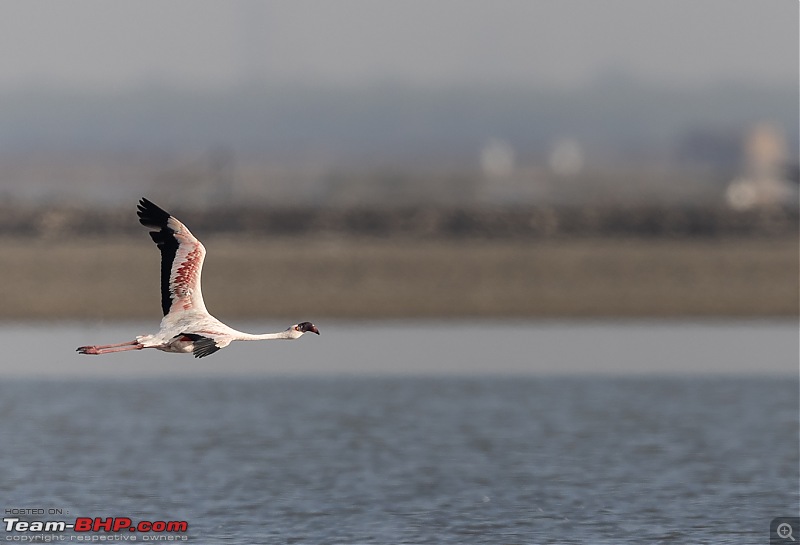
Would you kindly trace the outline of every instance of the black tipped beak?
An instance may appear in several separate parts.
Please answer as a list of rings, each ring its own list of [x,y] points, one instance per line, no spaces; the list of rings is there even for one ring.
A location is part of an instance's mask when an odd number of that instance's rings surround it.
[[[298,324],[297,325],[298,329],[304,333],[312,332],[318,335],[320,334],[316,326],[310,322],[303,322]]]

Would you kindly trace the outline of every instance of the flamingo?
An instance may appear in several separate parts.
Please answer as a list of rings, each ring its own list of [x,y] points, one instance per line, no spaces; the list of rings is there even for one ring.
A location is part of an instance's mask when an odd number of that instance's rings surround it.
[[[139,336],[132,341],[116,344],[83,346],[76,349],[80,354],[95,355],[150,348],[176,353],[191,353],[197,358],[208,356],[238,340],[247,341],[284,339],[294,340],[309,332],[319,335],[317,327],[309,322],[301,322],[277,333],[251,334],[235,330],[215,318],[206,310],[201,291],[201,271],[206,252],[205,248],[179,220],[147,199],[143,198],[138,202],[137,213],[141,224],[149,228],[151,237],[161,251],[161,302],[164,315],[157,333]]]

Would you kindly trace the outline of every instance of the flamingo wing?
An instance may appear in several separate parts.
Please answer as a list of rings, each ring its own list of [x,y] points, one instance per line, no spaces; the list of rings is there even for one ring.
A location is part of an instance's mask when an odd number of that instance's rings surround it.
[[[217,345],[216,340],[212,338],[190,333],[185,333],[181,335],[193,341],[193,354],[195,358],[202,358],[212,354],[221,349],[221,347]]]
[[[180,221],[147,199],[143,198],[139,201],[137,213],[141,224],[151,229],[150,236],[161,251],[161,302],[164,315],[191,310],[207,312],[203,300],[201,290],[201,270],[206,252],[204,247]]]

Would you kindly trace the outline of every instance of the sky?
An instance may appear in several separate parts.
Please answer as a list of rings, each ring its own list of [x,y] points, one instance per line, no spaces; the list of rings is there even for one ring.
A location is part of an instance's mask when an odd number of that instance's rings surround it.
[[[486,83],[573,89],[606,74],[626,73],[662,85],[689,87],[711,85],[733,79],[777,85],[798,83],[798,2],[794,0],[497,0],[419,0],[389,1],[363,0],[229,0],[224,2],[204,0],[73,0],[64,3],[39,0],[8,0],[0,6],[0,90],[41,87],[113,91],[156,85],[195,88],[229,88],[255,81],[281,85],[298,83],[347,87],[391,83],[425,87]]]

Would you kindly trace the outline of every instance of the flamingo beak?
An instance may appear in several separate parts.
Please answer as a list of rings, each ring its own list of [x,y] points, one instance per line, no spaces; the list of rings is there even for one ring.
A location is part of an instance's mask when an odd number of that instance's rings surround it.
[[[312,332],[318,335],[320,334],[319,331],[315,325],[309,322],[303,322],[298,324],[297,325],[297,329],[304,333],[308,332]]]

